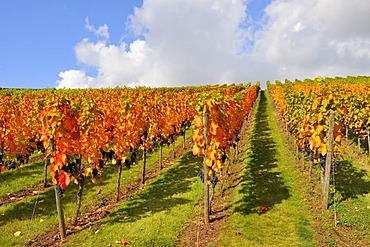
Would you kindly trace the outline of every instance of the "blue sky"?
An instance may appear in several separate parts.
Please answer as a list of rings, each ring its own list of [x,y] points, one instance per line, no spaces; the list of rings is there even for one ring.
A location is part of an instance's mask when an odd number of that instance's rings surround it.
[[[310,1],[294,0],[185,0],[179,1],[157,0],[92,1],[72,0],[67,1],[45,0],[16,0],[10,1],[0,0],[0,87],[34,88],[55,87],[76,87],[80,88],[93,87],[135,86],[139,85],[160,86],[196,85],[207,83],[253,82],[260,81],[264,84],[266,80],[300,79],[324,76],[370,75],[370,14],[370,1],[362,0],[314,0]]]
[[[110,39],[111,43],[118,43],[122,38],[129,42],[133,40],[126,34],[126,24],[128,15],[132,14],[135,6],[141,6],[143,1],[133,0],[116,1],[112,0],[96,1],[71,0],[67,1],[47,0],[16,0],[12,1],[0,0],[0,28],[1,32],[0,47],[0,87],[30,87],[34,88],[55,87],[55,83],[58,79],[59,71],[84,67],[76,61],[74,46],[84,38],[93,36],[85,27],[85,18],[88,17],[91,24],[96,25],[105,24],[109,25]]]

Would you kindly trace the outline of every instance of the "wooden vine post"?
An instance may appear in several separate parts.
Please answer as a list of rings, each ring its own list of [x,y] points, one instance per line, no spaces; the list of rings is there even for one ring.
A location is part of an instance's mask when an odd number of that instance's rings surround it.
[[[44,163],[43,178],[44,176],[43,181],[43,187],[46,188],[47,186],[47,173],[48,169],[47,169],[49,161],[49,157],[46,157]]]
[[[204,113],[203,115],[204,135],[204,150],[203,163],[204,183],[204,209],[205,225],[209,225],[209,216],[210,212],[209,203],[209,194],[208,175],[208,168],[206,163],[207,159],[208,138],[208,121],[209,117],[208,113]]]
[[[118,160],[117,162],[118,168],[117,184],[116,195],[116,202],[120,201],[119,200],[120,188],[120,182],[122,171],[122,160]]]
[[[159,162],[160,170],[164,169],[163,168],[163,146],[162,142],[160,142],[159,155]]]
[[[58,216],[59,230],[61,237],[62,240],[66,238],[66,232],[64,215],[62,201],[62,199],[57,188],[58,184],[54,185],[55,192],[56,204]],[[52,137],[49,138],[49,144],[51,157],[54,151],[54,143]],[[48,130],[51,128],[48,123],[48,121],[51,117],[50,116],[46,116],[45,122],[46,120],[46,126]]]
[[[141,183],[144,184],[145,184],[146,178],[145,179],[146,171],[146,161],[147,151],[145,145],[146,145],[146,141],[145,139],[144,145],[142,157],[142,163],[143,161],[142,168],[142,174]]]
[[[176,159],[175,146],[175,139],[173,139],[172,144],[173,160],[174,159]]]
[[[183,150],[187,149],[185,148],[186,142],[186,131],[184,127],[183,134]]]
[[[328,136],[327,149],[326,160],[324,177],[323,184],[323,207],[324,209],[328,209],[329,201],[329,192],[330,178],[330,174],[331,166],[333,158],[333,153],[334,133],[335,115],[334,111],[330,112],[329,127]]]

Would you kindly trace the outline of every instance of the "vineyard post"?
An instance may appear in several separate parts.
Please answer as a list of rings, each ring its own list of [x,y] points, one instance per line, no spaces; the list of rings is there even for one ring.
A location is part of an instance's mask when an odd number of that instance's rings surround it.
[[[159,157],[160,155],[159,160],[160,170],[164,169],[163,168],[163,146],[162,142],[160,142]]]
[[[358,134],[358,149],[361,150],[361,137],[360,136],[362,135]]]
[[[56,204],[57,208],[58,218],[59,225],[59,229],[61,236],[62,241],[64,238],[65,240],[66,234],[65,223],[64,219],[64,215],[63,211],[62,202],[61,196],[57,190],[57,185],[54,186],[55,190]]]
[[[84,186],[85,178],[83,174],[80,174],[80,178],[78,180],[77,178],[78,187],[76,203],[75,213],[73,219],[73,225],[75,225],[77,224],[78,216],[80,210],[82,199],[83,192]],[[80,153],[77,162],[78,167],[78,171],[81,171],[82,169],[82,158]]]
[[[120,182],[122,171],[122,161],[121,159],[117,161],[118,169],[117,184],[117,189],[116,200],[118,203],[119,199],[120,187]]]
[[[208,175],[208,168],[206,163],[207,159],[208,138],[208,121],[209,117],[208,113],[204,113],[203,115],[204,133],[204,152],[203,163],[204,183],[204,208],[205,224],[208,225],[209,223],[209,212],[210,214],[209,207],[209,194]]]
[[[143,154],[142,158],[143,162],[142,169],[142,177],[141,181],[143,185],[145,182],[146,165],[146,156],[147,152],[145,147],[146,145],[145,146],[146,142],[146,139],[144,142]]]
[[[43,174],[44,178],[43,187],[46,188],[47,186],[47,170],[49,159],[49,157],[46,157],[44,163],[44,169],[43,173],[45,174]]]
[[[173,139],[172,144],[173,160],[174,159],[176,159],[175,146],[175,139]]]
[[[65,240],[66,235],[66,231],[65,224],[63,208],[62,204],[62,200],[61,196],[58,191],[57,186],[58,186],[57,183],[54,187],[55,191],[56,204],[58,216],[59,229],[62,241],[64,238]],[[52,139],[50,136],[49,141],[50,154],[52,155],[54,151],[54,144]],[[50,116],[46,116],[46,123],[47,129],[50,129],[51,128],[48,123],[48,118],[49,120]]]
[[[185,150],[186,138],[186,131],[184,127],[183,134],[183,150]]]
[[[323,208],[326,209],[328,208],[329,194],[330,174],[333,153],[334,133],[335,115],[333,111],[331,113],[330,111],[329,130],[328,135],[327,150],[326,159],[325,170],[323,188]]]
[[[299,154],[299,148],[300,147],[296,146],[296,157],[297,163],[300,159]]]

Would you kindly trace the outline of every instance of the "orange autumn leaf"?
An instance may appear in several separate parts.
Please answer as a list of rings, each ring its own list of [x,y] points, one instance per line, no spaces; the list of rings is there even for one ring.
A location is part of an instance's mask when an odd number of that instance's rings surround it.
[[[203,124],[202,117],[198,115],[197,115],[193,117],[195,118],[194,119],[193,121],[196,128],[199,128],[203,126]]]
[[[219,127],[216,123],[212,121],[210,125],[210,133],[213,135],[217,135],[217,130]]]

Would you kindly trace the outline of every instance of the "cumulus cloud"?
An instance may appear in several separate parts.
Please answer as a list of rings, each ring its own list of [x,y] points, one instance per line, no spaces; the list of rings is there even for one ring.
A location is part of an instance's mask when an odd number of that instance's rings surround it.
[[[61,80],[57,82],[59,87],[81,86],[94,87],[102,87],[122,85],[174,86],[181,85],[195,85],[207,83],[250,82],[290,78],[289,79],[325,76],[370,74],[370,29],[368,25],[370,21],[370,2],[361,0],[314,0],[310,1],[296,0],[275,0],[265,8],[263,17],[257,21],[248,15],[248,6],[256,0],[204,0],[200,1],[184,0],[180,2],[163,0],[152,1],[144,0],[142,7],[136,8],[133,14],[129,16],[127,25],[138,38],[131,43],[108,44],[109,34],[107,25],[103,25],[98,28],[93,27],[86,18],[86,28],[101,39],[94,42],[87,38],[78,43],[75,48],[76,57],[80,64],[96,68],[97,76],[92,78],[82,71],[73,70],[60,73]]]
[[[370,29],[366,23],[370,23],[370,1],[355,0],[350,2],[343,0],[317,0],[311,1],[275,0],[265,10],[268,21],[264,27],[255,34],[255,44],[253,52],[253,56],[274,67],[276,79],[291,78],[303,78],[320,76],[341,76],[363,74],[369,74],[370,62],[369,50],[370,34]]]
[[[95,78],[87,76],[84,71],[76,70],[67,70],[69,71],[60,72],[59,74],[59,78],[60,76],[61,80],[57,81],[58,87],[56,88],[87,88],[91,86],[91,85],[95,80]]]

